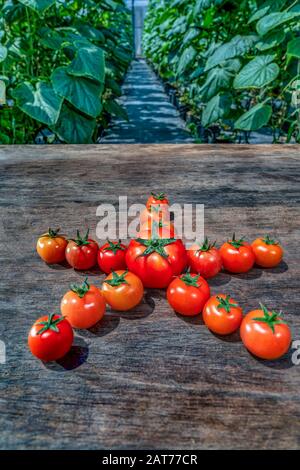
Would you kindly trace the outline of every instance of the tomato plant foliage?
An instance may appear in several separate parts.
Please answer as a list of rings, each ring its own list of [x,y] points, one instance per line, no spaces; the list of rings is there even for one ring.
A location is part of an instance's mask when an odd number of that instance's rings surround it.
[[[266,126],[272,129],[274,141],[281,139],[289,142],[293,137],[300,143],[300,1],[289,0],[150,0],[145,29],[144,46],[146,56],[160,76],[173,87],[183,103],[188,106],[192,115],[200,120],[202,125],[209,129],[213,126],[217,126],[224,131],[230,132],[233,138],[242,131],[247,132],[254,131]]]
[[[126,112],[115,100],[121,94],[120,84],[131,60],[131,30],[130,15],[122,0],[0,0],[0,120],[0,143],[33,143],[40,131],[52,130],[46,134],[67,143],[87,143],[96,140],[99,127],[106,127],[111,114],[127,119]]]

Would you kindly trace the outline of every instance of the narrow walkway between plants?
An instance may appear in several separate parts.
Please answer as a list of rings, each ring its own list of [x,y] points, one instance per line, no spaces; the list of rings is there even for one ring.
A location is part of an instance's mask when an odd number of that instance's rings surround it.
[[[129,122],[118,120],[114,120],[110,128],[106,130],[106,135],[101,139],[101,143],[114,143],[118,144],[122,143],[126,144],[133,143],[187,143],[195,141],[185,127],[185,123],[180,117],[178,112],[174,106],[170,103],[161,83],[144,59],[133,62],[125,80],[123,87],[123,96],[119,101],[125,108],[128,114]]]

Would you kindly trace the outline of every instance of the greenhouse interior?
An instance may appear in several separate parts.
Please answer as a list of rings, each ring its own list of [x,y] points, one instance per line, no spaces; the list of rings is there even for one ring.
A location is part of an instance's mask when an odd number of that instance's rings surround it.
[[[300,85],[300,3],[292,0],[126,0],[77,1],[47,0],[0,0],[0,45],[0,144],[163,143],[296,143],[300,141],[299,119]]]

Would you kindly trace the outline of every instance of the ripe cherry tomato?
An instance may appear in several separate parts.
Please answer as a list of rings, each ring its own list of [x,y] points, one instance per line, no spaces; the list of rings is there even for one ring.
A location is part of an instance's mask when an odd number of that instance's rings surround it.
[[[80,270],[84,270],[92,268],[96,264],[97,258],[98,248],[98,244],[92,239],[88,238],[89,230],[87,230],[86,236],[82,237],[77,229],[77,239],[70,239],[66,249],[66,258],[69,264],[74,268]]]
[[[129,270],[135,273],[142,281],[145,287],[156,288],[164,288],[168,286],[174,276],[181,274],[186,266],[187,261],[186,250],[181,240],[172,238],[168,239],[143,239],[139,238],[130,242],[126,255],[126,262]]]
[[[185,316],[194,316],[200,314],[206,302],[210,296],[210,289],[206,280],[199,275],[195,274],[186,273],[174,279],[170,284],[167,290],[167,299],[171,307],[178,313]]]
[[[205,278],[210,278],[214,276],[221,270],[222,266],[222,262],[221,257],[218,250],[214,247],[215,243],[210,244],[207,237],[201,247],[197,246],[196,245],[187,250],[188,262],[191,272],[199,273]]]
[[[66,355],[71,348],[73,340],[73,331],[69,322],[62,316],[58,314],[49,314],[51,315],[41,317],[35,322],[30,330],[28,338],[28,343],[30,350],[34,356],[44,361],[54,361],[61,358]]]
[[[255,260],[256,264],[260,266],[265,268],[269,268],[277,266],[281,261],[283,256],[283,252],[282,248],[279,243],[272,239],[267,235],[263,238],[259,238],[254,241],[251,245],[255,256]]]
[[[244,273],[250,270],[253,266],[255,261],[255,257],[252,249],[250,245],[242,239],[236,240],[234,234],[232,239],[222,245],[219,251],[222,261],[224,268],[228,271],[234,273]]]
[[[146,206],[148,210],[151,210],[151,206],[152,207],[156,205],[164,205],[168,206],[169,205],[169,201],[164,192],[157,193],[151,192],[151,196],[149,197],[147,201]]]
[[[240,330],[241,338],[246,348],[254,355],[263,359],[272,360],[279,358],[288,351],[291,341],[291,334],[290,329],[286,323],[282,319],[282,314],[274,311],[269,311],[264,305],[260,304],[261,308],[250,312],[245,316],[242,322]]]
[[[243,315],[242,310],[238,305],[236,301],[228,295],[223,294],[219,294],[211,297],[206,303],[203,309],[203,319],[207,327],[212,331],[220,335],[225,335],[230,334],[237,330],[241,324]]]
[[[102,290],[103,295],[106,301],[114,310],[125,311],[132,309],[141,302],[143,296],[144,290],[142,282],[136,275],[129,271],[119,270],[120,271],[113,272],[107,276],[103,283]]]
[[[99,288],[94,285],[89,285],[86,278],[82,285],[78,286],[74,284],[70,285],[71,289],[63,296],[61,303],[61,314],[68,320],[72,327],[80,329],[90,328],[91,327],[101,320],[104,315],[106,307],[105,300]]]
[[[55,230],[50,229],[49,227],[49,231],[39,237],[36,248],[39,255],[46,263],[50,264],[59,263],[65,260],[65,253],[66,247],[68,243],[66,239],[62,236],[58,235],[59,229]]]
[[[97,260],[98,260],[98,264],[101,270],[107,274],[113,271],[126,269],[125,255],[127,247],[119,241],[120,242],[111,242],[109,239],[104,245],[99,248]]]
[[[175,231],[173,223],[160,221],[158,222],[155,220],[151,220],[141,225],[139,234],[139,238],[147,239],[154,238],[175,238]]]

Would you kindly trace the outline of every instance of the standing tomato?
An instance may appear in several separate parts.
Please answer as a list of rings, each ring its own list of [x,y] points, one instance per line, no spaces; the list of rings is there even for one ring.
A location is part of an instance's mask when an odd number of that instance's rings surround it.
[[[174,279],[170,284],[167,290],[167,299],[171,307],[178,313],[185,316],[194,316],[200,314],[206,302],[210,296],[210,289],[206,280],[199,275],[195,274],[186,273]]]
[[[53,231],[50,227],[48,232],[40,236],[37,242],[37,246],[36,248],[39,255],[46,263],[50,264],[59,263],[65,260],[65,252],[68,241],[62,236],[58,235],[59,229]]]
[[[288,351],[291,341],[291,333],[289,327],[282,319],[281,314],[274,311],[269,311],[264,305],[260,304],[261,309],[251,311],[243,319],[240,330],[241,338],[246,348],[254,355],[261,358],[271,360],[279,358]]]
[[[210,278],[214,276],[221,270],[222,266],[222,261],[219,252],[215,247],[215,243],[210,244],[207,237],[201,247],[197,246],[192,246],[188,251],[187,249],[188,262],[191,272],[199,273],[205,278]]]
[[[152,221],[161,222],[170,222],[170,213],[168,207],[169,206],[163,205],[163,206],[158,204],[158,205],[151,206],[149,210],[146,208],[141,212],[140,217],[140,223],[141,225],[146,224],[152,224]]]
[[[169,222],[151,220],[141,225],[139,234],[139,238],[147,239],[152,238],[175,238],[175,231],[173,223]]]
[[[148,210],[151,210],[152,207],[156,205],[163,205],[167,206],[169,205],[169,201],[164,192],[157,193],[151,192],[151,196],[149,197],[147,201],[146,206]]]
[[[220,335],[225,335],[230,334],[237,330],[241,324],[243,315],[242,310],[238,305],[236,301],[228,295],[220,294],[211,297],[206,303],[203,310],[203,319],[207,327],[212,331]]]
[[[224,268],[228,271],[234,273],[244,273],[250,270],[253,266],[255,261],[255,257],[252,249],[250,245],[246,242],[242,238],[238,240],[235,239],[235,234],[233,234],[233,238],[227,242],[225,242],[219,250]]]
[[[77,229],[77,239],[70,239],[66,249],[66,258],[69,264],[74,268],[80,270],[84,270],[92,268],[96,263],[97,260],[98,246],[96,242],[88,237],[89,233],[89,229],[85,236],[81,237],[79,232]]]
[[[132,309],[141,302],[144,291],[142,282],[136,275],[126,270],[118,270],[120,271],[113,272],[107,276],[103,283],[102,292],[106,301],[114,310],[125,311]]]
[[[62,358],[71,348],[73,340],[73,331],[69,322],[62,316],[58,314],[51,314],[48,316],[44,316],[40,318],[35,322],[30,330],[28,338],[28,343],[30,350],[34,356],[44,361],[53,361]]]
[[[97,260],[98,258],[98,264],[100,268],[103,272],[107,274],[113,271],[119,270],[126,269],[125,255],[127,247],[121,243],[121,239],[117,242],[111,242],[109,239],[104,245],[99,248],[98,255]]]
[[[172,238],[166,239],[143,239],[139,238],[130,242],[126,256],[126,262],[129,270],[135,273],[142,281],[145,287],[156,288],[164,288],[168,286],[171,281],[173,276],[180,275],[186,266],[187,261],[186,250],[181,240]]]
[[[106,307],[105,301],[100,289],[93,285],[89,285],[86,278],[81,286],[73,284],[70,286],[71,290],[66,293],[62,299],[61,304],[61,312],[63,316],[67,318],[72,327],[80,329],[90,328],[91,327],[101,320],[104,315]]]
[[[254,241],[251,245],[255,256],[255,260],[256,264],[260,266],[265,268],[269,268],[274,267],[278,265],[282,259],[283,255],[283,251],[281,247],[278,242],[270,238],[268,234],[263,238],[259,238]]]

